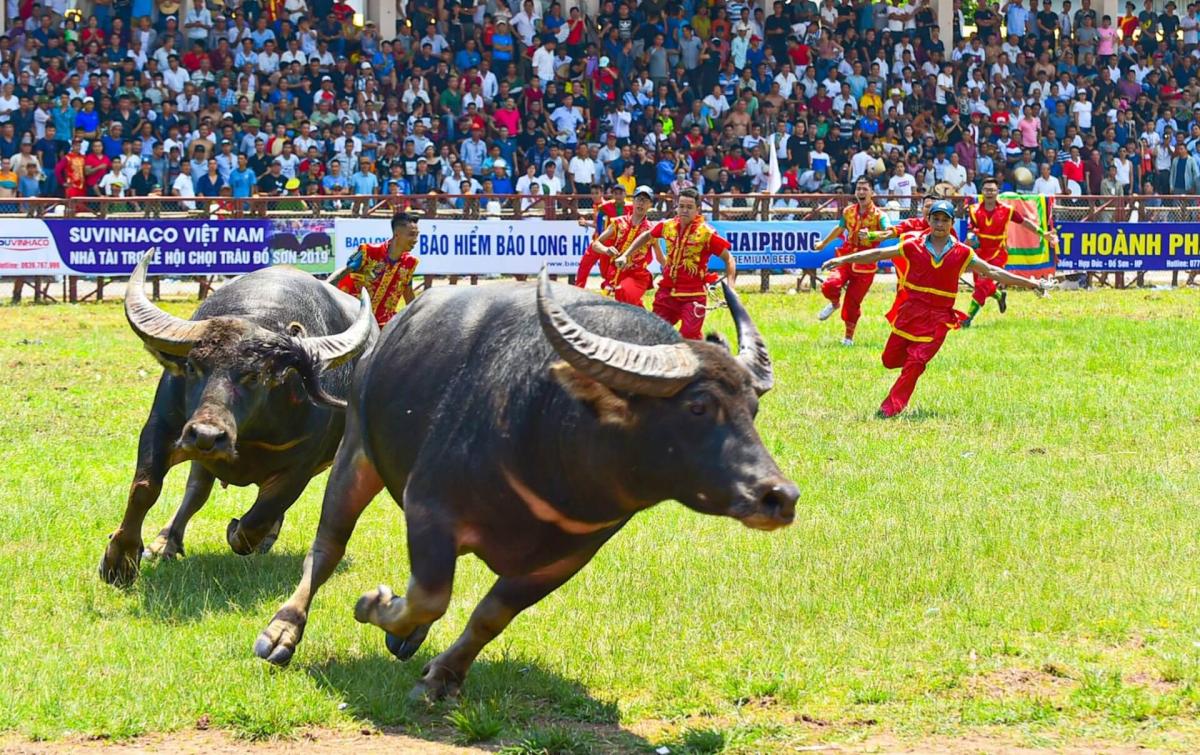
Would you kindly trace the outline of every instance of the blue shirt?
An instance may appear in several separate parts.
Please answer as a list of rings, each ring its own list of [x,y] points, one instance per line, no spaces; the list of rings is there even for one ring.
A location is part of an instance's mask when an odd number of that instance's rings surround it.
[[[85,132],[94,132],[98,129],[99,117],[98,112],[94,110],[90,112],[80,111],[75,115],[75,128],[83,130]],[[69,131],[66,133],[73,133]]]
[[[357,195],[372,195],[377,193],[379,186],[379,182],[377,176],[373,173],[356,172],[351,176],[350,181],[351,193]]]
[[[228,183],[232,190],[232,196],[237,197],[251,197],[256,181],[256,177],[253,170],[249,169],[241,170],[235,168],[230,172]]]

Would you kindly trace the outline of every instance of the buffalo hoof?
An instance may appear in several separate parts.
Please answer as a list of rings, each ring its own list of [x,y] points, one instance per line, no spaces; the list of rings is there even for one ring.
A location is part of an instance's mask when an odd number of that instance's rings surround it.
[[[448,698],[458,696],[461,684],[461,678],[444,667],[431,664],[425,667],[422,678],[409,693],[408,698],[411,702],[418,702],[433,703]]]
[[[391,633],[386,633],[386,647],[399,661],[407,661],[412,658],[422,645],[432,624],[426,624],[418,627],[406,637],[400,637]]]
[[[139,542],[134,548],[125,548],[118,540],[110,540],[99,567],[100,578],[108,584],[119,587],[126,587],[136,581],[139,571],[143,545]]]
[[[305,616],[292,609],[284,608],[279,611],[268,626],[257,638],[254,647],[254,652],[257,657],[277,666],[286,666],[294,655],[296,647],[302,638],[306,622]]]
[[[143,552],[143,557],[149,559],[171,560],[185,556],[183,544],[165,532],[160,534]]]
[[[396,608],[403,608],[403,599],[396,597],[390,587],[381,584],[377,589],[364,593],[356,603],[354,611],[355,620],[361,623],[367,623],[382,627],[385,621],[383,615],[384,611],[390,614],[396,613]]]
[[[260,554],[264,554],[269,552],[277,540],[283,524],[283,519],[282,517],[276,521],[256,548],[256,552]]]
[[[278,528],[282,526],[282,520],[276,523],[267,533],[259,534],[247,530],[242,527],[239,519],[235,518],[228,523],[226,535],[228,544],[233,552],[239,555],[249,555],[256,552],[263,553],[273,545],[276,537],[270,537],[270,543],[265,544],[267,535],[273,531],[277,538]]]

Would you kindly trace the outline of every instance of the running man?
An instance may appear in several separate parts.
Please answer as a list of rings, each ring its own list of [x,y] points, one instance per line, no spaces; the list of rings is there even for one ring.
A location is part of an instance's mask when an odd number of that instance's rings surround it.
[[[842,307],[842,319],[845,325],[845,333],[842,343],[847,346],[853,345],[853,339],[857,323],[861,316],[861,304],[872,284],[877,268],[875,263],[865,264],[840,264],[822,266],[835,271],[822,283],[821,292],[830,302],[818,313],[818,320],[825,321],[840,307],[843,288],[846,298]],[[842,244],[836,252],[838,259],[869,247],[861,246],[862,231],[878,232],[887,227],[887,219],[875,204],[870,183],[866,178],[860,178],[855,185],[856,203],[846,208],[843,212],[837,227],[815,246],[815,251],[821,251],[836,238],[842,238]]]
[[[602,233],[589,247],[589,252],[600,255],[601,259],[608,262],[607,267],[611,273],[605,277],[602,288],[618,301],[644,308],[643,300],[645,294],[653,285],[653,277],[647,268],[651,259],[650,249],[640,249],[636,255],[625,254],[635,239],[651,229],[647,216],[654,204],[654,192],[650,187],[643,185],[636,188],[633,195],[632,214],[618,216],[606,225]],[[601,268],[603,274],[606,266],[602,263]]]
[[[632,205],[626,203],[625,188],[618,183],[612,190],[612,199],[602,203],[597,207],[592,220],[580,217],[579,224],[585,227],[596,226],[592,244],[598,239],[612,219],[632,213]],[[614,272],[611,267],[611,259],[596,253],[590,245],[580,261],[575,278],[574,285],[580,288],[585,288],[592,269],[598,262],[603,282],[609,282]]]
[[[639,235],[624,254],[634,260],[642,247],[653,239],[666,241],[666,255],[656,241],[652,251],[663,269],[652,311],[672,325],[680,324],[681,335],[688,339],[699,340],[706,313],[707,295],[707,270],[709,257],[716,256],[724,262],[729,286],[735,286],[737,273],[729,241],[717,233],[700,215],[700,194],[690,187],[681,190],[677,198],[676,217],[656,223],[651,229]]]
[[[846,264],[869,264],[888,259],[903,259],[908,268],[903,284],[907,295],[891,319],[892,331],[882,354],[882,362],[887,369],[902,369],[878,413],[880,417],[894,417],[903,411],[908,404],[918,379],[940,348],[949,330],[957,328],[965,316],[954,308],[960,277],[967,269],[981,276],[1013,286],[1032,289],[1042,293],[1054,285],[1049,281],[1036,281],[1013,274],[980,259],[969,246],[955,240],[951,234],[955,209],[948,200],[938,200],[932,207],[929,214],[930,230],[903,236],[899,245],[887,248],[871,249],[825,262],[823,270]]]
[[[1046,236],[1035,220],[1026,217],[1013,207],[998,201],[999,183],[993,176],[982,181],[982,202],[968,212],[969,228],[977,239],[976,254],[985,261],[995,266],[1003,268],[1008,260],[1007,239],[1007,228],[1010,223],[1020,224],[1042,237]],[[973,282],[974,290],[966,319],[961,325],[968,328],[989,297],[996,299],[1000,313],[1007,311],[1006,292],[998,290],[997,283],[975,273]],[[1050,243],[1056,244],[1057,238],[1051,234]]]
[[[860,239],[862,248],[872,248],[887,240],[900,238],[905,234],[925,232],[930,229],[928,218],[929,212],[934,202],[945,197],[934,188],[924,195],[921,213],[880,231],[860,230]],[[886,316],[890,322],[894,317],[906,296],[906,290],[903,285],[907,262],[902,258],[896,258],[893,263],[897,280],[896,295],[892,306]],[[958,240],[957,235],[952,227],[951,236]]]

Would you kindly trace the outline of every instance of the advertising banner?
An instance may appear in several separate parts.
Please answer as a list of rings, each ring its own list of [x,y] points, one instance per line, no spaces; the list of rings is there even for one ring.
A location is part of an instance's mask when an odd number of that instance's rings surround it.
[[[772,222],[714,221],[712,225],[718,233],[730,241],[735,262],[739,271],[818,268],[825,261],[831,258],[840,242],[833,242],[821,252],[814,251],[814,247],[837,225],[837,221],[782,221]],[[709,267],[719,270],[725,267],[720,260],[712,260]]]
[[[1192,270],[1200,269],[1200,223],[1113,223],[1065,222],[1058,224],[1060,243],[1057,265],[1059,271],[1134,272]]]
[[[538,274],[545,263],[553,274],[573,274],[591,241],[593,230],[574,221],[420,220],[420,235],[415,252],[420,261],[416,274],[459,275],[482,274]],[[340,268],[362,243],[379,243],[391,240],[390,219],[338,218],[335,224],[336,260]]]
[[[206,220],[202,219],[39,219],[17,218],[0,223],[0,276],[80,275],[85,276],[121,276],[129,274],[142,255],[152,247],[159,250],[151,269],[152,274],[168,276],[235,275],[276,264],[291,264],[312,272],[332,272],[333,264],[332,220],[319,219]]]

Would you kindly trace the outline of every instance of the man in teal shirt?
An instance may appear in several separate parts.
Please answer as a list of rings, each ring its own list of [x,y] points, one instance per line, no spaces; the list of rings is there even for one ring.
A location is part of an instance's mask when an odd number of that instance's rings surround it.
[[[248,162],[246,154],[239,154],[237,158],[237,167],[231,171],[227,184],[231,187],[233,198],[248,198],[252,196],[254,187],[256,183],[256,177],[254,172],[248,168]]]

